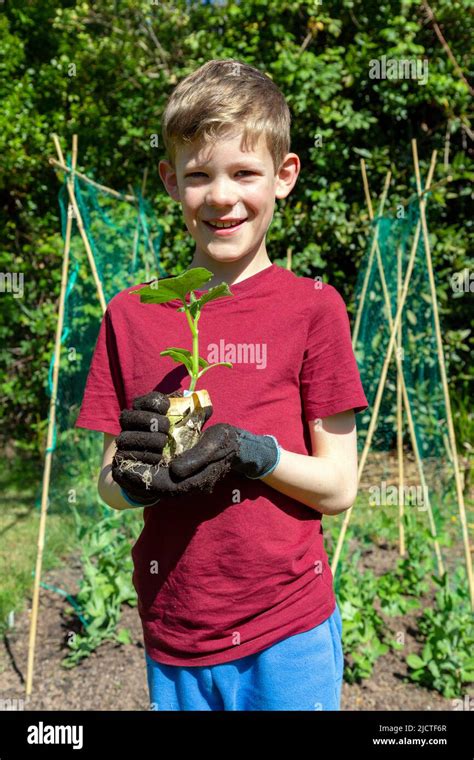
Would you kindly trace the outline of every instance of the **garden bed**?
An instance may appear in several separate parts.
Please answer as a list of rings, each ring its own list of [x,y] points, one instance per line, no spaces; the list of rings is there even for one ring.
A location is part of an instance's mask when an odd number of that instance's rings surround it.
[[[148,693],[142,631],[137,609],[124,606],[120,625],[130,629],[132,643],[122,645],[106,642],[72,669],[63,669],[61,662],[68,652],[67,636],[71,629],[66,613],[69,604],[64,597],[47,589],[41,589],[33,693],[25,708],[31,710],[148,710]],[[407,672],[404,652],[390,652],[376,660],[372,677],[359,684],[344,683],[341,710],[453,710],[451,700],[443,698],[436,692],[402,680]],[[29,624],[29,610],[16,616],[14,628],[4,637],[0,653],[0,699],[25,699]],[[72,594],[77,592],[82,570],[78,558],[73,558],[69,563],[45,574],[44,581],[49,585],[58,585]],[[405,632],[407,651],[419,652],[422,648],[416,639],[416,618],[422,611],[417,610],[401,618],[391,618],[392,630]],[[379,563],[390,564],[393,558],[384,555],[384,549],[378,549]],[[367,553],[367,566],[373,568],[373,555]],[[424,603],[430,604],[428,596]]]

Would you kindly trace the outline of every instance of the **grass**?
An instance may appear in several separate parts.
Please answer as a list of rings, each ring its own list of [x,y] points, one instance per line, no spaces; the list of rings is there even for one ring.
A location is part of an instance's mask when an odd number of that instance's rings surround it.
[[[19,612],[24,609],[26,600],[33,594],[33,577],[32,572],[35,568],[39,525],[40,511],[35,505],[39,486],[42,481],[42,465],[32,460],[27,462],[23,459],[9,462],[0,470],[0,490],[2,494],[2,508],[0,512],[0,576],[2,580],[0,588],[0,630],[3,634],[7,627],[7,618],[11,611]],[[43,554],[43,572],[61,565],[64,560],[77,546],[74,514],[48,514],[45,544]]]

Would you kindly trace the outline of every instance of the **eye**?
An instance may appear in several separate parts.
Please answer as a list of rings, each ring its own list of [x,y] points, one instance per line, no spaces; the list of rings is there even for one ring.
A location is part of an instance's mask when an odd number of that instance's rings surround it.
[[[193,172],[185,175],[185,178],[189,177],[198,176],[208,176],[203,172]],[[241,170],[236,174],[255,174],[255,172],[251,170]]]

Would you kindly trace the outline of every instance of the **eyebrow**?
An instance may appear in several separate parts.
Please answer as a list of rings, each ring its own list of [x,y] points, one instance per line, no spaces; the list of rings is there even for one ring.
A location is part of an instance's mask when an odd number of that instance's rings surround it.
[[[257,167],[261,169],[265,168],[263,163],[257,159],[245,158],[228,165],[231,170],[240,166],[248,166]],[[191,164],[186,164],[184,167],[184,171],[191,171],[207,167],[211,162],[209,161],[207,162]]]

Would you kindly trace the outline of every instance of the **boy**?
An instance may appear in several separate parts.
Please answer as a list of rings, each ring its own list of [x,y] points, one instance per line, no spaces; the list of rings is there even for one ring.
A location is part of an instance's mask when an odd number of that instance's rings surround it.
[[[165,437],[170,392],[187,390],[189,379],[185,369],[159,353],[170,346],[190,346],[189,327],[174,304],[144,304],[127,289],[112,298],[101,326],[77,426],[104,431],[104,454],[98,487],[102,500],[115,509],[145,506],[143,530],[132,550],[139,612],[143,628],[151,708],[162,710],[339,710],[343,670],[341,619],[323,540],[322,514],[336,515],[352,507],[357,493],[357,451],[355,414],[368,407],[352,348],[348,316],[343,299],[333,286],[299,276],[270,262],[264,240],[273,215],[275,200],[289,196],[301,168],[298,156],[290,151],[290,113],[284,97],[272,80],[251,66],[232,60],[211,60],[183,80],[170,96],[161,126],[168,159],[160,161],[159,172],[168,193],[181,204],[186,226],[197,246],[190,267],[204,266],[214,273],[205,290],[225,280],[233,295],[207,304],[199,321],[201,353],[223,344],[237,350],[233,367],[207,372],[205,384],[214,406],[197,447],[175,459],[169,469],[158,466]],[[149,484],[118,467],[119,453],[133,455],[154,475]],[[202,491],[203,475],[213,474],[213,491]]]

